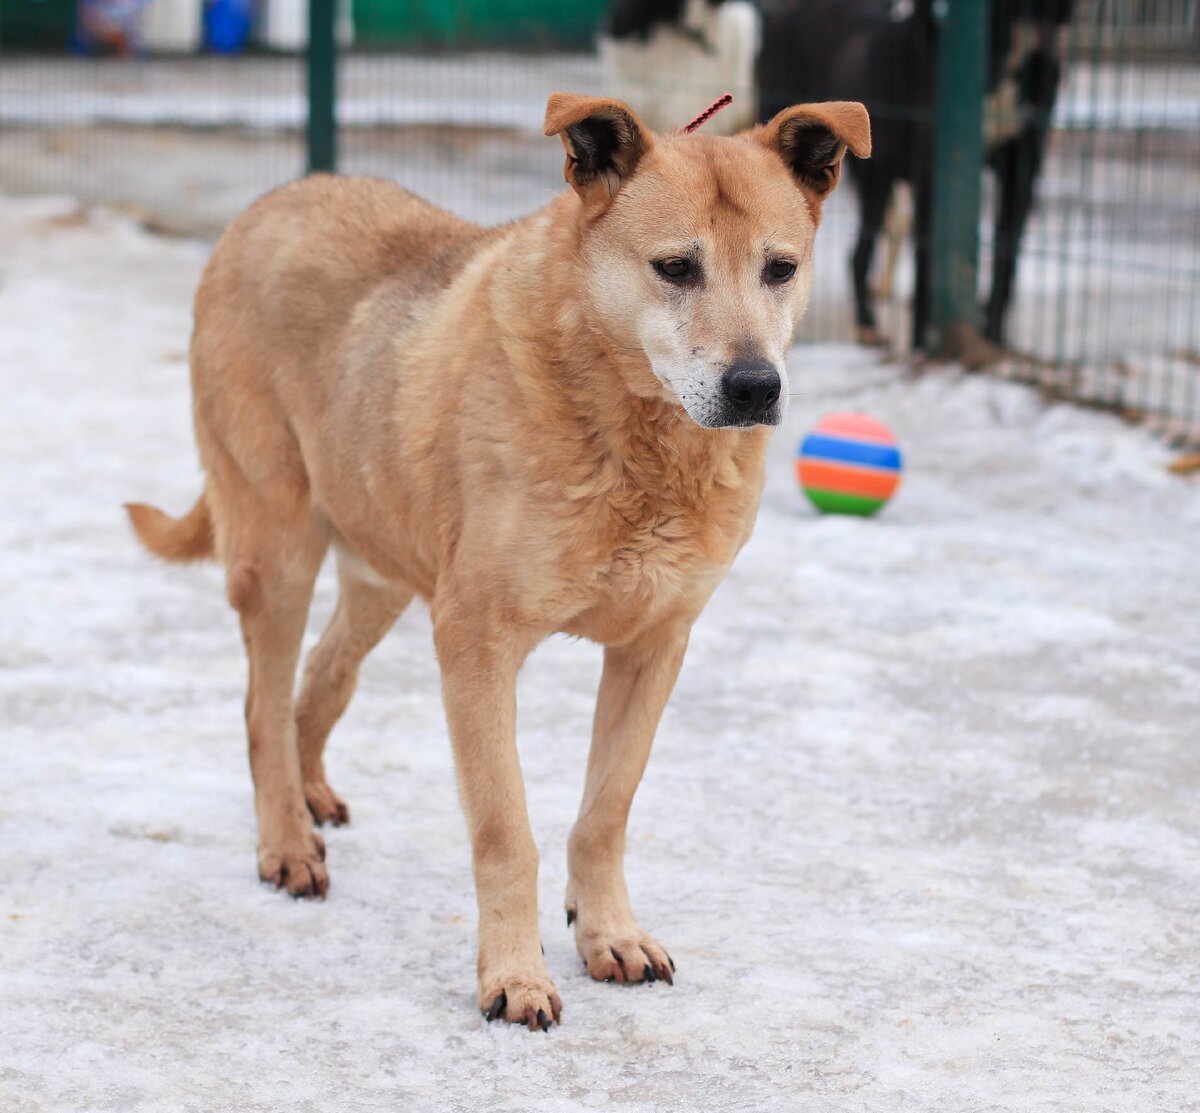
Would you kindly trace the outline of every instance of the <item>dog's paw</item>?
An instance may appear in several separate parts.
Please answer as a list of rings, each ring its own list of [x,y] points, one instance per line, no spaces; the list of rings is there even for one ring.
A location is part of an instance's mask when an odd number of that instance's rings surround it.
[[[321,826],[328,822],[335,827],[348,824],[350,817],[348,805],[337,795],[325,781],[304,781],[303,789],[308,808],[316,825]]]
[[[529,972],[523,973],[517,972],[481,977],[480,983],[479,1004],[481,1012],[488,1021],[500,1019],[527,1026],[531,1032],[537,1030],[548,1031],[551,1024],[561,1022],[562,1001],[544,968],[542,973]]]
[[[329,877],[324,863],[326,846],[320,836],[313,832],[294,847],[281,848],[263,847],[259,849],[259,875],[262,880],[280,889],[285,889],[292,897],[325,898],[329,887]]]
[[[590,927],[580,920],[576,925],[576,945],[590,976],[598,981],[612,981],[629,984],[663,981],[672,986],[675,965],[668,953],[655,939],[632,922],[622,926],[605,929]],[[575,922],[574,913],[568,910],[568,924]]]

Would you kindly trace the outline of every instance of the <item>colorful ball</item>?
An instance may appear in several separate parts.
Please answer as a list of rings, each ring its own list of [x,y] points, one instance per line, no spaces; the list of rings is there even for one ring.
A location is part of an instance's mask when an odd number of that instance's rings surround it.
[[[797,477],[801,487],[814,506],[822,512],[869,516],[878,511],[891,497],[899,485],[903,463],[894,435],[883,423],[862,414],[843,412],[823,417],[800,444],[796,462]]]

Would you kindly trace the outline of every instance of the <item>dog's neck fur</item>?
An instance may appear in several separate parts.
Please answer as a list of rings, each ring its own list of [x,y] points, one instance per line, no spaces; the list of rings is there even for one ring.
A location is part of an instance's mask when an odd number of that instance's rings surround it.
[[[702,505],[717,487],[737,487],[762,469],[771,429],[705,429],[695,423],[677,401],[666,396],[642,350],[622,347],[587,315],[587,272],[580,249],[588,218],[575,195],[568,192],[514,227],[513,237],[490,276],[491,298],[499,341],[512,368],[517,385],[529,402],[529,418],[554,434],[562,445],[563,482],[593,495],[617,487],[634,488],[676,506]],[[600,374],[581,374],[589,366]]]

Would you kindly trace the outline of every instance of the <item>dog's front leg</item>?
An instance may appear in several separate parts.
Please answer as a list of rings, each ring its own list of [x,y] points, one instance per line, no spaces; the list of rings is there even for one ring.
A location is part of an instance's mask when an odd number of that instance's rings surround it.
[[[685,654],[688,632],[688,628],[656,633],[654,640],[606,650],[582,805],[568,845],[569,879],[566,901],[568,924],[575,923],[577,948],[593,978],[629,982],[664,980],[671,984],[674,964],[661,945],[639,927],[632,913],[623,871],[626,825],[633,797],[644,771],[660,716],[675,682]]]
[[[489,1020],[499,1018],[546,1029],[560,1017],[562,1005],[542,956],[537,914],[538,855],[528,820],[524,788],[515,740],[515,688],[518,669],[534,643],[499,628],[486,614],[470,613],[461,604],[435,605],[435,641],[441,669],[443,693],[461,797],[471,839],[479,916],[478,961],[479,1005]]]

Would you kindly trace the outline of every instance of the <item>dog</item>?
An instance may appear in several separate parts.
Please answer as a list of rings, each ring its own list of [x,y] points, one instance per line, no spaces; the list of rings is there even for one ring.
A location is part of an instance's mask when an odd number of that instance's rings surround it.
[[[850,262],[858,340],[868,344],[880,343],[869,277],[876,241],[881,231],[888,233],[890,261],[880,283],[889,290],[898,241],[911,230],[916,243],[916,288],[913,299],[913,339],[920,346],[928,323],[935,88],[939,21],[929,0],[759,0],[756,23],[743,12],[744,0],[615,0],[600,44],[612,83],[630,91],[639,112],[652,111],[647,102],[663,89],[690,88],[702,96],[725,90],[701,85],[715,56],[739,61],[742,71],[722,79],[732,86],[752,87],[755,119],[767,119],[788,104],[820,95],[864,100],[875,124],[875,149],[870,162],[849,165],[859,199],[859,231]],[[991,0],[984,128],[986,159],[998,183],[990,293],[978,323],[987,344],[975,348],[992,356],[1004,343],[1022,238],[1032,207],[1062,69],[1065,28],[1073,12],[1073,0]],[[636,89],[627,74],[640,70],[653,78]],[[738,20],[721,19],[721,11],[737,6]],[[911,202],[899,186],[911,186]]]
[[[606,75],[606,91],[634,105],[642,119],[654,130],[669,131],[689,119],[696,103],[730,92],[735,101],[705,126],[708,133],[729,135],[757,123],[757,105],[752,78],[760,46],[762,19],[758,8],[749,0],[617,0],[609,10],[598,44],[602,67]]]
[[[515,679],[525,657],[547,635],[562,631],[603,645],[604,659],[583,801],[568,843],[567,920],[591,977],[621,982],[672,981],[674,962],[633,917],[623,875],[626,818],[695,619],[751,532],[763,486],[766,444],[788,401],[785,350],[812,291],[814,234],[846,153],[870,153],[869,117],[860,103],[792,105],[767,124],[735,138],[653,134],[622,101],[557,93],[548,100],[544,131],[564,143],[566,190],[538,213],[486,230],[377,179],[314,176],[266,195],[236,219],[217,244],[199,283],[190,353],[195,433],[206,480],[196,505],[178,520],[142,503],[127,508],[136,534],[150,551],[170,560],[220,559],[250,659],[246,719],[258,825],[258,875],[295,896],[324,897],[329,881],[318,825],[346,823],[349,809],[326,781],[322,752],[331,729],[348,704],[362,660],[417,594],[429,603],[451,743],[472,847],[478,907],[478,1001],[484,1015],[548,1030],[563,1008],[540,949],[536,892],[538,855],[529,826],[515,740]],[[340,594],[333,619],[309,657],[298,699],[292,687],[315,578],[329,547],[336,551]]]

